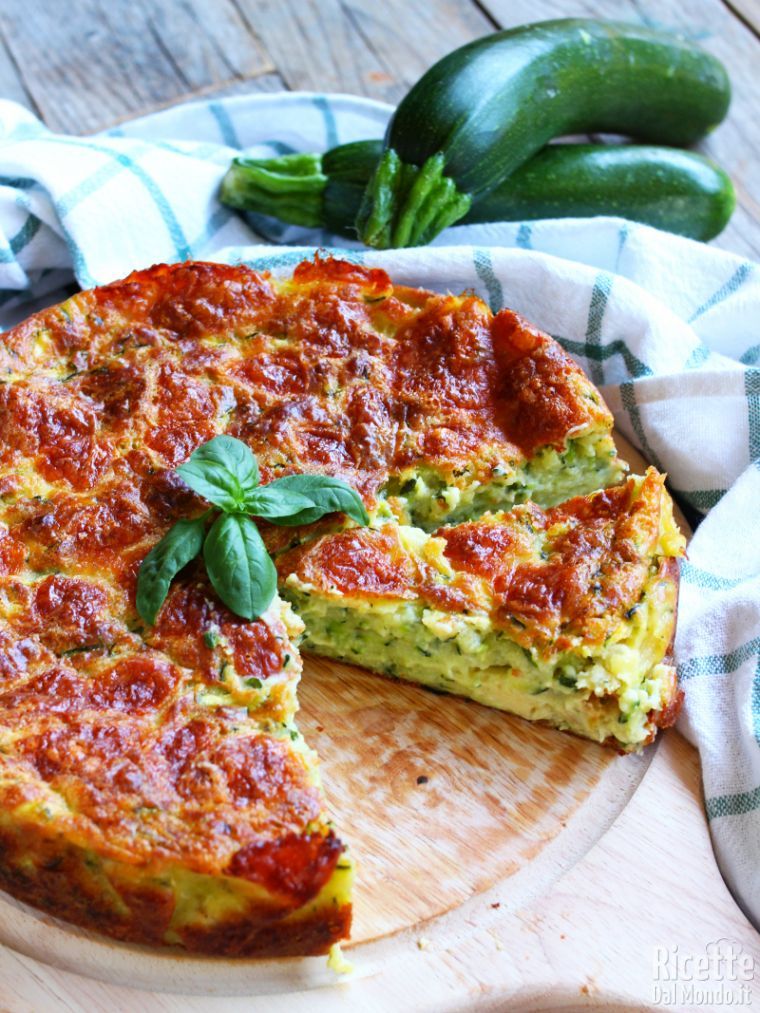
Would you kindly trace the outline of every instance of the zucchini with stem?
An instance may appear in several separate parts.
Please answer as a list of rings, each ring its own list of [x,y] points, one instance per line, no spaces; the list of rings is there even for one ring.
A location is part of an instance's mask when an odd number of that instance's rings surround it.
[[[358,235],[365,244],[381,248],[423,245],[449,225],[465,217],[473,203],[489,192],[556,136],[597,131],[614,132],[657,144],[686,145],[696,141],[723,120],[730,102],[730,85],[724,66],[707,52],[679,37],[642,26],[589,19],[573,18],[541,22],[491,34],[452,52],[428,70],[400,103],[388,127],[384,150],[367,187],[357,219]]]
[[[617,215],[699,240],[709,240],[721,232],[736,205],[734,189],[728,174],[697,153],[672,148],[640,145],[550,144],[472,206],[461,223],[474,223],[604,215]],[[292,224],[319,227],[349,238],[356,238],[355,220],[365,188],[381,155],[382,140],[357,141],[336,147],[322,154],[287,155],[272,159],[235,158],[224,180],[220,199],[234,207],[269,215]]]

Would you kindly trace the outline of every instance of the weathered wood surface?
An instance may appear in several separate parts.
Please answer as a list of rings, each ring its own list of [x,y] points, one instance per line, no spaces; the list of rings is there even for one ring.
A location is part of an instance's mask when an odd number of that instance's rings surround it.
[[[0,0],[0,95],[28,104],[54,129],[83,134],[187,98],[283,88],[351,92],[395,103],[430,64],[453,48],[496,28],[544,18],[583,14],[645,22],[682,31],[722,58],[731,72],[735,98],[729,118],[700,148],[726,168],[737,185],[739,203],[734,218],[716,245],[760,260],[760,176],[754,168],[760,157],[760,73],[760,0],[593,0],[467,0],[213,0],[70,0]]]
[[[0,27],[22,84],[34,108],[53,129],[86,134],[119,119],[226,86],[229,82],[255,78],[276,69],[245,23],[233,0],[178,0],[172,2],[85,0],[63,5],[53,0],[26,3],[4,0],[0,6]]]
[[[330,811],[341,836],[357,859],[358,869],[349,959],[355,960],[363,976],[383,968],[377,950],[409,950],[401,937],[411,932],[426,936],[444,915],[458,927],[464,924],[464,905],[474,900],[487,909],[482,896],[498,885],[500,907],[515,914],[530,897],[547,894],[558,873],[578,862],[621,812],[646,773],[650,756],[621,757],[592,743],[451,697],[446,698],[331,661],[307,658],[299,695],[299,725],[308,743],[317,750]],[[147,954],[79,933],[69,927],[51,928],[48,922],[0,893],[0,943],[44,963],[53,953],[66,969],[113,983],[143,988],[150,995],[172,981],[180,992],[210,991],[206,963],[164,952]],[[252,965],[235,960],[217,962],[225,994],[291,993],[293,985],[272,961]],[[335,984],[321,960],[309,962],[314,984]]]

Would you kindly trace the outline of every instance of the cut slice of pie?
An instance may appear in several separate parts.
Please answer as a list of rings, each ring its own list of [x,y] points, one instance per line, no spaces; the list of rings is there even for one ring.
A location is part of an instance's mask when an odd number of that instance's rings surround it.
[[[294,640],[303,626],[279,598],[259,620],[245,623],[222,608],[202,573],[192,573],[175,586],[152,633],[137,628],[131,598],[102,572],[97,576],[41,576],[22,570],[2,581],[4,620],[0,643],[0,884],[15,896],[87,928],[144,944],[175,943],[206,953],[276,955],[321,952],[349,931],[352,863],[325,816],[315,758],[293,724],[301,662]]]
[[[651,468],[644,477],[630,477],[625,484],[544,510],[531,503],[429,534],[391,522],[378,528],[343,531],[294,548],[277,559],[282,590],[306,624],[304,649],[459,695],[631,751],[652,740],[658,727],[673,723],[680,699],[670,653],[676,618],[678,587],[677,559],[684,547],[661,476]]]
[[[147,553],[178,518],[199,516],[207,508],[177,477],[175,469],[201,444],[224,431],[247,441],[259,460],[263,482],[297,471],[337,475],[359,490],[379,530],[344,543],[339,515],[305,530],[271,526],[264,532],[273,553],[334,532],[338,542],[317,541],[314,553],[343,553],[345,572],[358,573],[361,552],[371,551],[377,573],[431,555],[431,587],[422,593],[410,576],[400,602],[387,599],[388,621],[425,619],[414,632],[395,629],[382,656],[352,652],[335,623],[333,651],[385,670],[397,663],[398,645],[444,645],[448,623],[460,644],[485,645],[498,667],[520,647],[524,677],[554,708],[578,696],[588,680],[629,676],[625,642],[615,640],[579,664],[579,646],[569,645],[566,684],[553,685],[537,616],[513,609],[511,641],[486,603],[502,594],[506,571],[467,532],[508,530],[515,522],[497,516],[430,538],[423,532],[531,499],[545,507],[620,481],[624,470],[611,439],[612,419],[596,389],[557,344],[507,310],[495,316],[474,295],[442,295],[393,285],[385,272],[317,258],[282,282],[240,266],[194,263],[159,266],[74,297],[3,334],[0,351],[0,885],[16,896],[82,926],[141,943],[177,943],[203,953],[246,955],[322,953],[349,932],[352,864],[326,817],[314,756],[294,727],[300,622],[278,598],[256,622],[243,622],[223,608],[202,571],[190,565],[178,578],[154,628],[142,625],[135,610],[135,574]],[[613,581],[648,660],[672,623],[675,587],[664,562],[657,578],[640,570],[669,555],[663,536],[623,561],[643,600]],[[632,701],[597,695],[599,711],[631,720],[615,738],[627,746],[645,739],[655,718],[643,720],[644,689],[631,680]],[[342,606],[325,575],[311,575],[327,609],[350,616],[358,638],[364,598],[350,589]],[[652,663],[647,690],[654,715],[666,713],[669,667]],[[593,621],[616,638],[622,605],[605,589]],[[467,605],[459,609],[444,595],[450,569]],[[568,615],[580,631],[557,629],[558,639],[589,636],[585,618]],[[547,622],[563,613],[547,584]],[[525,505],[514,518],[545,518],[538,507]],[[425,661],[419,677],[431,683],[436,662]],[[427,602],[436,587],[442,602]]]

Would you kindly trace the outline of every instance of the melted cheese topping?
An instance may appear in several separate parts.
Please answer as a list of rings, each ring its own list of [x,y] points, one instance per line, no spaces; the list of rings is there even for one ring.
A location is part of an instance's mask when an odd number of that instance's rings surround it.
[[[609,434],[612,421],[597,392],[557,344],[506,310],[494,318],[480,299],[393,287],[386,274],[340,262],[319,260],[297,267],[293,279],[279,284],[245,268],[201,263],[160,266],[86,293],[33,317],[3,336],[0,353],[0,832],[6,858],[0,874],[8,889],[89,925],[97,906],[104,929],[133,938],[182,938],[186,945],[211,946],[200,927],[211,919],[194,884],[219,880],[221,893],[241,891],[273,921],[318,903],[343,911],[350,868],[324,814],[314,758],[292,725],[300,663],[294,641],[301,627],[279,599],[257,622],[244,623],[221,606],[200,566],[190,566],[174,584],[155,628],[144,629],[134,609],[136,575],[143,557],[178,517],[198,515],[205,507],[172,472],[199,444],[224,431],[247,441],[259,459],[263,481],[297,471],[326,472],[354,484],[376,515],[424,513],[430,524],[514,502],[535,489],[548,497],[571,452],[587,462],[570,493],[614,482],[621,472]],[[346,930],[346,915],[333,912],[289,944],[272,932],[271,951],[326,946]],[[148,877],[156,914],[149,926],[128,868]],[[46,871],[69,847],[77,869],[49,882]],[[281,527],[268,533],[270,547],[282,550],[297,533]],[[266,950],[262,937],[236,938],[235,947]],[[402,488],[423,478],[432,494],[410,496]],[[377,585],[394,578],[380,558],[373,570]],[[64,901],[56,893],[67,882],[79,884],[72,888]],[[241,906],[227,897],[219,911]]]

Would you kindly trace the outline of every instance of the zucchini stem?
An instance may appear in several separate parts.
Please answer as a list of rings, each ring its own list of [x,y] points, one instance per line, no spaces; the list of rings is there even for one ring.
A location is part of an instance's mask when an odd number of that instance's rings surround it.
[[[452,179],[444,175],[445,159],[441,152],[431,156],[419,167],[402,163],[394,149],[387,149],[383,154],[367,186],[357,220],[357,228],[360,238],[366,245],[380,248],[417,246],[428,242],[443,229],[457,221],[467,213],[472,202],[471,195],[459,193]]]
[[[220,196],[222,203],[235,208],[273,216],[285,222],[306,227],[319,227],[323,219],[323,196],[328,177],[322,172],[321,155],[313,153],[296,153],[268,159],[235,158],[221,183]]]

